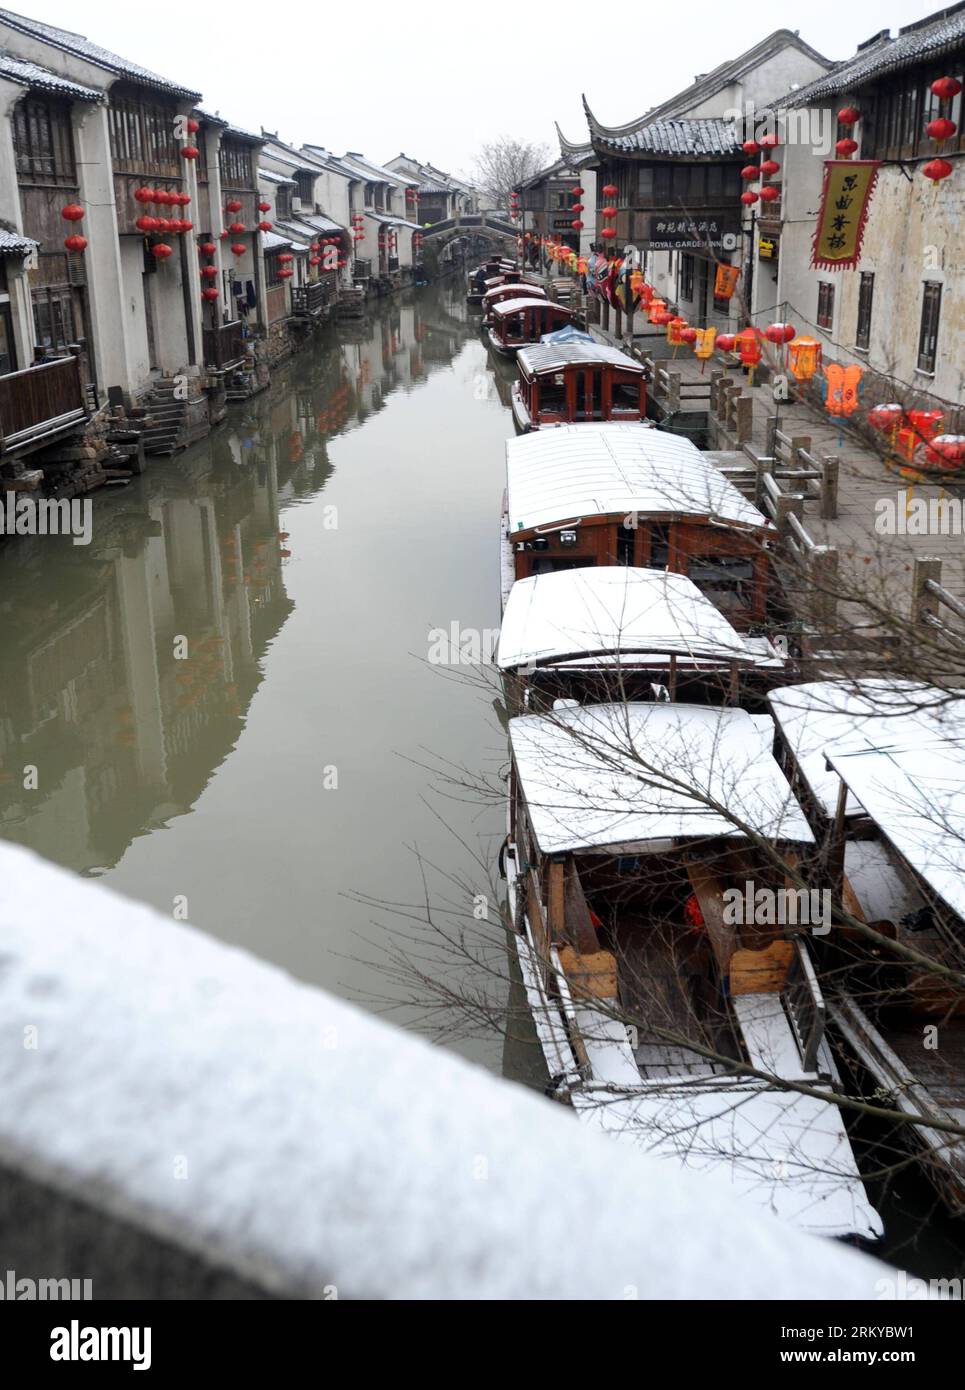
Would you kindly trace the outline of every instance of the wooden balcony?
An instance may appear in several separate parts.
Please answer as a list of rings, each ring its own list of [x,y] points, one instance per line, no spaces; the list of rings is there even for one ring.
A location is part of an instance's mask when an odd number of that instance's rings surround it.
[[[78,358],[70,356],[47,364],[0,376],[0,456],[56,436],[84,421],[88,414]]]
[[[203,350],[205,367],[215,371],[222,371],[240,362],[245,356],[245,343],[240,320],[212,327],[203,327]]]
[[[330,274],[325,279],[292,288],[292,313],[294,317],[311,318],[318,318],[329,305],[335,301],[335,276]]]

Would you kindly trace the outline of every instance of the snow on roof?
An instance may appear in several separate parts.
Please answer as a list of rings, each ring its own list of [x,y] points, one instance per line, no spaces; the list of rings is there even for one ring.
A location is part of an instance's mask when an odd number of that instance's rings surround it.
[[[4,1166],[41,1185],[52,1222],[74,1201],[257,1284],[276,1297],[321,1298],[333,1284],[341,1298],[621,1299],[630,1284],[641,1298],[870,1299],[894,1270],[856,1250],[813,1238],[739,1201],[714,1173],[689,1173],[634,1148],[606,1142],[540,1096],[501,1078],[205,933],[6,843],[0,845],[0,1094],[0,1156]],[[190,1152],[191,1182],[171,1182],[171,1155]],[[567,1201],[547,1201],[547,1155],[552,1155],[554,1179]],[[43,1046],[25,1054],[24,1027],[35,1025]],[[473,1161],[488,1157],[488,1181],[473,1181]]]
[[[633,846],[676,838],[747,837],[750,831],[769,840],[814,843],[807,822],[770,750],[769,719],[762,724],[745,711],[670,703],[644,704],[631,702],[560,709],[549,715],[522,716],[509,721],[511,744],[533,830],[544,854]]]
[[[855,56],[835,65],[829,73],[790,93],[786,100],[788,106],[799,106],[830,99],[839,93],[857,91],[867,84],[961,49],[965,41],[965,7],[959,5],[944,9],[902,28],[894,39],[887,30],[861,46]]]
[[[520,294],[521,289],[525,289],[525,295],[538,298],[541,296],[545,298],[545,290],[540,286],[533,284],[521,282],[514,282],[495,285],[484,293],[483,301],[492,303],[499,302],[499,297],[511,293]]]
[[[859,681],[819,681],[772,690],[768,696],[773,715],[805,783],[827,819],[835,816],[840,778],[827,767],[826,751],[834,745],[871,740],[882,750],[909,745],[923,747],[936,746],[945,750],[946,755],[962,761],[965,754],[965,703],[925,684],[891,679],[868,679]],[[860,800],[849,796],[847,815],[861,814]]]
[[[4,9],[0,9],[0,21],[23,33],[105,69],[129,80],[165,90],[173,95],[187,97],[195,101],[200,100],[200,93],[183,87],[149,70],[131,62],[92,42],[82,35],[58,28]]]
[[[280,185],[296,186],[296,180],[289,178],[270,170],[260,167],[258,168],[258,177],[268,182]]]
[[[675,573],[623,566],[602,566],[558,571],[518,580],[512,586],[503,617],[496,659],[499,668],[509,670],[532,664],[556,664],[587,655],[647,653],[669,654],[691,659],[751,663],[761,660],[770,664],[768,655],[750,650],[744,639],[688,577]]]
[[[71,81],[33,62],[18,58],[8,53],[0,53],[0,75],[10,80],[32,88],[47,90],[76,100],[99,102],[104,100],[105,93]]]
[[[513,532],[587,516],[635,513],[708,516],[725,523],[758,528],[769,527],[767,520],[689,439],[656,429],[641,429],[639,423],[580,424],[533,432],[506,442],[509,525]]]
[[[290,239],[277,235],[274,231],[261,234],[263,238],[262,244],[264,251],[271,251],[285,249],[298,249]]]
[[[0,256],[12,255],[25,257],[37,250],[39,242],[15,232],[0,228]]]
[[[339,158],[339,162],[369,182],[380,182],[398,186],[417,186],[418,180],[401,173],[376,165],[357,152],[348,152]]]
[[[518,352],[517,361],[527,373],[532,374],[560,369],[570,365],[608,364],[641,376],[645,370],[642,364],[617,348],[593,342],[570,342],[561,344],[544,343],[525,347]]]
[[[528,293],[528,286],[522,285],[518,287],[527,292],[518,299],[505,300],[492,304],[492,312],[494,316],[502,318],[524,310],[530,307],[551,308],[555,311],[573,312],[564,306],[560,305],[546,299],[532,296]]]

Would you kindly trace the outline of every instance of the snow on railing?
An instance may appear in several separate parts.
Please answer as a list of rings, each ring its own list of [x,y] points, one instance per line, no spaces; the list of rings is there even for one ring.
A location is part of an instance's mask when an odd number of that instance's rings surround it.
[[[714,1176],[689,1173],[581,1128],[562,1106],[481,1070],[211,937],[9,846],[0,846],[0,1167],[66,1201],[78,1199],[103,1215],[105,1228],[118,1220],[272,1293],[296,1297],[513,1298],[868,1298],[887,1271],[864,1254],[802,1234],[736,1201]],[[74,1273],[87,1273],[85,1253],[63,1244]]]

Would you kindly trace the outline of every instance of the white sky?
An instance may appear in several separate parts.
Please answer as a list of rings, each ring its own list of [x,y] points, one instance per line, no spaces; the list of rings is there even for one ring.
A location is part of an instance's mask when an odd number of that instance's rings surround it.
[[[253,3],[120,6],[113,0],[7,0],[10,9],[76,32],[204,95],[204,105],[246,128],[275,130],[290,143],[318,142],[341,154],[351,148],[381,162],[400,152],[467,174],[480,144],[503,133],[548,144],[553,158],[558,154],[553,121],[575,142],[587,133],[580,98],[584,91],[597,117],[611,125],[630,120],[779,28],[799,29],[803,39],[830,59],[849,57],[861,42],[889,24],[892,32],[941,8],[924,0],[812,0],[804,6],[783,0],[766,7],[703,0],[602,9],[591,0],[554,0],[549,4],[484,0],[477,4],[372,0],[367,4]]]

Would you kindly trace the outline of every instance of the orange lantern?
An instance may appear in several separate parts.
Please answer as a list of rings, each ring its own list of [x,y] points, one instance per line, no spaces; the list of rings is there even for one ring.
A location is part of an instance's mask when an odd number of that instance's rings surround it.
[[[752,327],[747,327],[735,336],[735,344],[738,351],[742,365],[752,368],[760,363],[762,356],[762,350],[759,331]]]
[[[666,309],[666,302],[659,298],[653,298],[649,307],[649,321],[654,324],[660,324],[660,317]]]
[[[828,412],[833,417],[850,417],[858,406],[858,393],[865,368],[858,364],[850,364],[846,366],[833,362],[825,365],[826,398],[824,403]]]
[[[816,373],[821,362],[822,348],[819,341],[806,336],[795,337],[789,344],[787,351],[788,365],[790,372],[798,382],[809,382]]]
[[[678,346],[684,341],[681,335],[683,330],[687,327],[687,320],[678,315],[668,321],[666,332],[666,339],[668,343],[674,346]]]
[[[741,272],[739,268],[731,265],[719,264],[716,269],[714,293],[715,298],[728,300],[733,296]]]

